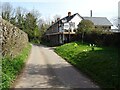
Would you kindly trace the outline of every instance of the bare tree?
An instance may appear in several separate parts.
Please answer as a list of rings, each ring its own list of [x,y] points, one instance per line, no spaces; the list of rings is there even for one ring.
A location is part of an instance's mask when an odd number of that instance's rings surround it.
[[[44,18],[46,19],[44,19],[47,25],[51,25],[52,19],[51,21],[50,15],[49,15]]]
[[[59,18],[60,20],[61,16],[56,14],[54,17],[53,15],[53,17],[55,21],[56,22]]]
[[[15,13],[16,25],[18,27],[22,30],[24,30],[25,26],[24,28],[25,21],[25,18],[27,11],[25,8],[21,7],[17,7]]]
[[[9,21],[11,17],[11,13],[13,9],[11,4],[8,2],[4,2],[6,3],[3,3],[1,7],[2,7],[2,18],[3,18]]]
[[[19,15],[25,16],[26,13],[27,15],[27,10],[25,8],[21,7],[17,7],[15,13],[16,11],[16,16]]]
[[[40,29],[42,25],[45,24],[44,18],[43,20],[42,18],[38,20],[38,26]]]
[[[34,9],[32,9],[31,12],[37,20],[38,22],[41,16],[40,12]]]

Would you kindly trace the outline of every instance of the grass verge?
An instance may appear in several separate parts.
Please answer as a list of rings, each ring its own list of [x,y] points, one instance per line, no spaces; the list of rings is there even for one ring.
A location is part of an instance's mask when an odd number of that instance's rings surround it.
[[[23,67],[25,63],[25,61],[26,61],[30,51],[31,47],[31,46],[29,43],[28,46],[27,45],[24,49],[19,55],[12,59],[11,58],[3,57],[2,60],[2,82],[1,86],[2,90],[8,90],[16,78],[17,76],[23,68]]]
[[[96,82],[102,88],[115,88],[116,90],[118,89],[120,85],[119,80],[120,82],[119,74],[120,76],[120,70],[118,66],[120,63],[118,62],[119,58],[119,55],[118,55],[120,52],[117,48],[107,47],[99,47],[95,46],[93,51],[92,47],[88,44],[83,44],[79,42],[74,42],[72,43],[65,44],[56,48],[55,47],[55,52],[58,54],[73,65],[78,68],[78,69],[86,74]]]

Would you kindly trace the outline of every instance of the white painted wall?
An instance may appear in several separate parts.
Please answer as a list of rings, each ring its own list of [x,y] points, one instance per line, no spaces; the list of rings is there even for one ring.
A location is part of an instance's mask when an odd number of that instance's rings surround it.
[[[59,27],[59,32],[63,32],[62,27]]]
[[[76,16],[74,16],[74,18],[69,22],[75,22],[75,29],[77,29],[79,27],[77,26],[82,19],[83,18],[79,17],[80,16],[76,14]]]
[[[63,29],[69,30],[70,25],[68,24],[70,23],[64,23],[64,25]]]
[[[78,22],[81,22],[82,18],[78,15],[77,14],[74,16],[75,17],[71,19],[68,23],[64,23],[63,28],[61,29],[64,29],[59,31],[64,31],[66,28],[66,30],[70,30],[71,29],[73,33],[73,30],[78,28],[78,26],[76,26],[80,23]],[[71,27],[70,23],[74,23],[73,24]]]
[[[62,41],[62,35],[59,35],[59,40],[60,44],[64,43]]]

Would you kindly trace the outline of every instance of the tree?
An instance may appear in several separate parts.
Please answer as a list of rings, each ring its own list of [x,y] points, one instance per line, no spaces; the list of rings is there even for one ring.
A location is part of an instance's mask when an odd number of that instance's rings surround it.
[[[2,18],[9,21],[11,17],[11,13],[13,9],[11,4],[8,2],[4,2],[6,3],[3,3],[1,7],[2,9]]]
[[[37,23],[37,17],[36,19],[32,13],[28,13],[27,15],[26,13],[25,24],[25,31],[28,35],[30,41],[32,41],[36,39],[37,38],[38,40],[37,36],[39,36],[36,34],[39,34],[39,31]]]
[[[95,29],[94,24],[92,21],[88,20],[82,20],[78,25],[78,33],[81,33],[82,35],[82,44],[83,42],[85,32],[86,33],[90,33]]]
[[[32,9],[30,13],[36,18],[37,18],[37,22],[38,22],[41,16],[41,14],[39,13],[40,12],[34,9]]]
[[[56,22],[59,17],[60,20],[61,16],[56,14],[53,18],[54,18],[55,22]]]
[[[30,42],[33,41],[33,42],[35,41],[39,42],[42,37],[49,25],[47,23],[51,22],[50,21],[48,22],[44,21],[46,20],[40,19],[41,15],[38,11],[33,9],[32,11],[28,12],[25,8],[19,7],[18,7],[15,9],[13,9],[11,4],[7,2],[6,3],[0,4],[0,11],[3,11],[1,12],[0,13],[1,14],[3,19],[7,20],[12,24],[16,26],[20,29],[27,33],[28,35],[29,40]],[[46,19],[47,21],[51,19],[48,19],[50,18]]]
[[[22,30],[24,31],[25,27],[24,24],[25,26],[25,18],[24,20],[25,14],[25,9],[21,7],[17,7],[16,9],[16,13],[15,17],[16,21],[16,26]]]

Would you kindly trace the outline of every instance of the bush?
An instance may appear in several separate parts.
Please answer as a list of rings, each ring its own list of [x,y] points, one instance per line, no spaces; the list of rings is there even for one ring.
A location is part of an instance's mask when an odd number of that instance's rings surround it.
[[[120,45],[119,40],[120,42],[119,34],[120,36],[120,33],[117,33],[105,34],[92,33],[90,34],[85,34],[85,36],[84,41],[90,43],[94,43],[100,46],[102,45],[103,46],[112,46],[119,47]]]
[[[18,74],[19,74],[23,67],[26,60],[28,56],[30,51],[31,45],[30,44],[25,48],[24,49],[21,53],[22,54],[20,54],[14,58],[12,59],[9,57],[3,57],[2,60],[2,85],[0,86],[2,89],[3,90],[7,90],[9,87],[10,89],[10,87],[16,78]]]
[[[36,44],[40,44],[40,40],[39,39],[35,39],[30,41],[32,42],[30,43]]]

